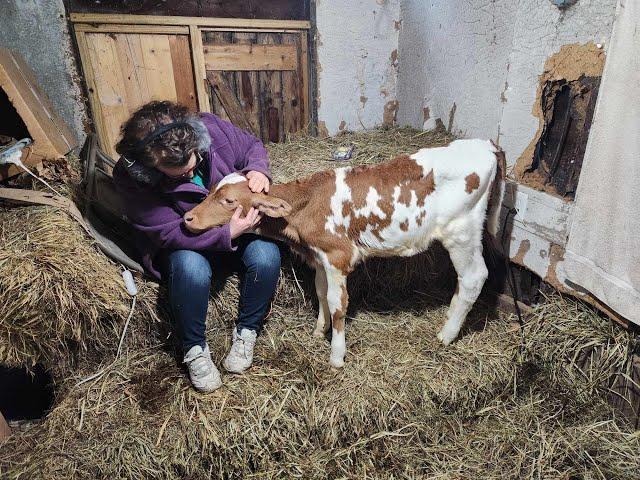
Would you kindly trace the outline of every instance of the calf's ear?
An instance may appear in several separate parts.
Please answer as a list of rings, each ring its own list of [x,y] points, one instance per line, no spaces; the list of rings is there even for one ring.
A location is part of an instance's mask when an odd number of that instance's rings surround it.
[[[255,196],[252,200],[252,206],[265,215],[274,218],[284,217],[290,214],[292,209],[291,205],[285,201],[277,197],[263,195]]]

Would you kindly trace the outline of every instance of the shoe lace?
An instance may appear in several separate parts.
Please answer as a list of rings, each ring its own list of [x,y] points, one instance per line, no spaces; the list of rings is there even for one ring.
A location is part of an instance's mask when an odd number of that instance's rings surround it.
[[[205,352],[201,352],[188,362],[190,368],[196,375],[201,376],[209,373],[210,369],[209,361]]]

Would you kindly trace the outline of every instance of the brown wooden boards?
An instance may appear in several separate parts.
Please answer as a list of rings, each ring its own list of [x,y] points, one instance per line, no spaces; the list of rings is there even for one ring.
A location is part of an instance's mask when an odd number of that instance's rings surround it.
[[[3,98],[9,103],[1,108],[13,109],[11,113],[17,115],[26,128],[27,132],[23,132],[18,136],[27,136],[32,139],[33,144],[23,150],[22,161],[28,165],[34,165],[46,158],[58,158],[64,155],[77,145],[77,140],[69,128],[57,114],[49,99],[40,89],[33,73],[22,57],[17,53],[0,47],[0,88],[3,93]],[[14,138],[19,134],[11,132],[11,126],[6,124],[9,120],[6,116],[0,120],[0,133]],[[0,168],[0,179],[13,175],[20,171],[15,166]]]
[[[76,32],[79,40],[81,58],[94,113],[94,119],[103,150],[111,156],[117,157],[114,147],[119,138],[121,126],[138,107],[152,100],[166,100],[177,101],[194,110],[198,108],[189,37],[185,35],[154,33],[121,33],[83,32]]]
[[[308,69],[307,40],[309,21],[254,20],[248,19],[81,14],[71,14],[91,103],[95,125],[103,151],[115,157],[114,146],[118,140],[121,125],[137,108],[151,100],[167,100],[176,101],[194,110],[210,111],[257,134],[265,141],[283,141],[287,135],[306,128],[309,122]]]

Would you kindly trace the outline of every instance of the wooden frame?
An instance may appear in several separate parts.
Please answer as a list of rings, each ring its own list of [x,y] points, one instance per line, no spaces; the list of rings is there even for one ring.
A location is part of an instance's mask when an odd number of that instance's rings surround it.
[[[239,19],[230,18],[189,17],[171,16],[136,15],[112,14],[70,13],[70,19],[72,23],[118,24],[145,25],[175,25],[205,27],[218,27],[238,29],[245,28],[268,29],[280,29],[307,30],[312,27],[310,21],[294,20]]]
[[[213,46],[208,53],[209,45],[203,45],[203,33],[212,31],[219,32],[228,32],[290,34],[299,34],[301,51],[298,57],[299,73],[304,88],[301,94],[304,107],[301,113],[303,120],[300,128],[307,128],[311,121],[312,108],[310,101],[308,36],[311,25],[310,21],[191,17],[112,14],[70,13],[70,20],[74,25],[75,35],[81,59],[90,59],[90,44],[86,34],[125,34],[188,35],[198,111],[211,112],[210,94],[216,97],[225,92],[210,90],[207,68],[207,59],[213,68],[212,59],[218,63],[215,67],[228,68],[230,60],[237,60],[241,70],[254,70],[256,57],[264,56],[264,70],[291,71],[295,67],[282,52],[289,52],[290,46],[264,46],[252,47],[248,52],[244,46],[226,47],[226,50]],[[96,129],[102,148],[106,149],[102,143],[110,131],[104,120],[105,112],[101,105],[97,85],[97,78],[90,61],[82,60],[81,64],[85,77]],[[249,56],[253,64],[249,66]]]

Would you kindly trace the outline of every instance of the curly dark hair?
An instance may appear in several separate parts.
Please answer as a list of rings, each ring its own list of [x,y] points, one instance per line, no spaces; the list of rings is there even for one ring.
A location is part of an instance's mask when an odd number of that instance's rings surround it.
[[[203,151],[207,149],[210,142],[206,129],[196,114],[192,113],[185,107],[170,101],[153,101],[144,105],[134,113],[121,127],[121,139],[116,146],[116,150],[119,154],[132,160],[139,161],[147,167],[154,167],[158,165],[169,167],[183,166],[188,162],[192,153],[197,150]],[[170,129],[140,148],[139,142],[160,127],[175,122],[187,122],[188,125]]]

